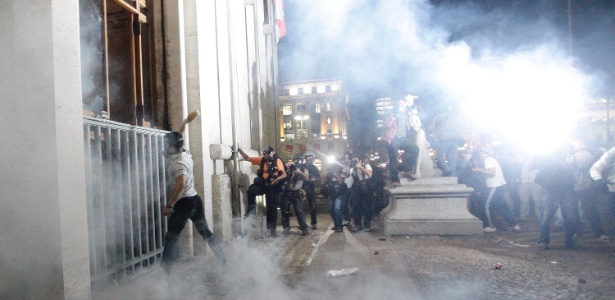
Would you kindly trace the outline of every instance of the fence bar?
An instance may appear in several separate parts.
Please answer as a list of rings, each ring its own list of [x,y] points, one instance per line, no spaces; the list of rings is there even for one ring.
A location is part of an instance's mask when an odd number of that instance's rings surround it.
[[[166,218],[162,217],[161,207],[166,203],[166,163],[161,154],[164,149],[163,139],[167,132],[155,129],[144,128],[96,118],[84,117],[84,145],[86,176],[86,189],[91,275],[93,283],[104,280],[121,280],[138,274],[145,269],[155,265],[161,256],[163,245],[163,232],[167,230]]]

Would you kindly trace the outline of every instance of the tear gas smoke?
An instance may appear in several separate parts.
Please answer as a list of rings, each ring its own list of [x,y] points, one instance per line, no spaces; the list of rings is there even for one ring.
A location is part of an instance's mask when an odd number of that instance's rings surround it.
[[[373,91],[381,97],[398,97],[410,93],[421,96],[420,105],[427,108],[433,116],[442,104],[458,103],[458,107],[477,132],[496,133],[532,150],[545,150],[563,141],[577,124],[582,102],[601,97],[606,92],[600,89],[605,76],[600,77],[588,71],[589,67],[570,54],[568,47],[566,18],[562,19],[559,5],[542,1],[527,3],[476,4],[476,1],[435,1],[436,5],[427,1],[412,1],[396,0],[386,1],[352,0],[335,1],[315,0],[311,1],[293,1],[287,4],[288,34],[280,45],[280,75],[290,81],[304,79],[341,76],[346,86],[359,87],[351,95],[351,101],[356,101],[364,91]]]

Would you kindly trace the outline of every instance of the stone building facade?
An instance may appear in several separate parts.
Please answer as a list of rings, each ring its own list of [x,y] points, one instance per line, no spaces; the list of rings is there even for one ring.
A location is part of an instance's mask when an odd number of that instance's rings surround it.
[[[276,145],[275,124],[262,116],[275,114],[277,72],[274,4],[272,0],[91,0],[18,1],[2,0],[0,4],[0,84],[0,125],[0,131],[5,138],[0,165],[2,176],[0,183],[0,240],[0,298],[90,299],[94,266],[101,264],[92,260],[100,256],[92,254],[92,226],[90,182],[96,185],[97,178],[88,168],[91,159],[83,144],[103,144],[110,139],[105,133],[115,129],[87,132],[92,125],[84,126],[86,119],[131,131],[138,132],[175,130],[189,111],[200,110],[201,116],[190,124],[185,134],[187,147],[194,157],[196,186],[205,203],[206,216],[215,233],[227,240],[231,235],[232,219],[243,214],[241,178],[252,169],[232,155],[234,148],[261,149],[265,145]],[[191,230],[187,230],[182,250],[198,254],[204,251],[201,240],[190,238]],[[148,140],[139,140],[136,146],[150,147]],[[157,249],[149,260],[155,260]]]

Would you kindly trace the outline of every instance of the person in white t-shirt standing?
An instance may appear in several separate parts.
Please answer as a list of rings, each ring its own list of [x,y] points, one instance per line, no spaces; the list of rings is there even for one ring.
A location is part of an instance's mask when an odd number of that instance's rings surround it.
[[[483,164],[483,168],[474,168],[473,171],[484,174],[486,186],[489,190],[489,193],[485,202],[485,210],[488,222],[489,225],[482,230],[486,232],[493,232],[497,231],[492,220],[492,211],[497,211],[510,225],[510,229],[518,231],[520,228],[507,207],[504,197],[504,187],[506,183],[501,167],[498,161],[493,157],[488,149],[480,149],[474,152]]]

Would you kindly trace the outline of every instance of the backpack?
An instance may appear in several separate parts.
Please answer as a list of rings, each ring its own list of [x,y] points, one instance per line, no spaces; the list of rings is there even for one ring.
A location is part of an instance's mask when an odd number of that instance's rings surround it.
[[[374,193],[374,213],[377,213],[388,206],[389,202],[388,194],[384,192],[384,176],[382,168],[376,166],[372,171],[372,176],[368,180],[369,185],[371,189]]]
[[[375,191],[384,187],[384,177],[382,169],[379,167],[374,167],[372,171],[372,177],[369,178],[368,181],[370,188]]]

